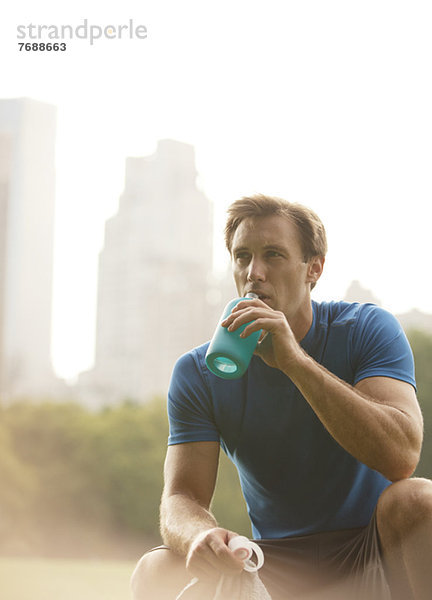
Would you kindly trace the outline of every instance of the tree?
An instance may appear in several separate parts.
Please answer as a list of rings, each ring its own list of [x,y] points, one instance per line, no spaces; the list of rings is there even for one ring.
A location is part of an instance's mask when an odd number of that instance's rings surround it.
[[[412,347],[415,361],[418,398],[422,411],[424,419],[424,438],[422,452],[420,461],[416,471],[416,476],[420,476],[428,478],[432,478],[432,336],[424,331],[413,330],[408,332],[408,336]]]

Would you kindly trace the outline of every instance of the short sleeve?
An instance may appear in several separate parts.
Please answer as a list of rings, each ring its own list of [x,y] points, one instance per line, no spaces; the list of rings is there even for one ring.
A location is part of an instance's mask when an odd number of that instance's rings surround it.
[[[354,371],[354,384],[367,377],[378,376],[386,376],[407,382],[416,387],[415,378],[414,360],[411,348],[402,327],[396,318],[386,310],[371,304],[362,305],[356,325],[353,331],[351,352]]]
[[[177,362],[173,371],[168,394],[168,406],[169,432],[168,445],[199,441],[220,441],[220,436],[214,421],[213,410],[210,393],[201,371],[199,363],[199,358],[193,351],[182,356]]]

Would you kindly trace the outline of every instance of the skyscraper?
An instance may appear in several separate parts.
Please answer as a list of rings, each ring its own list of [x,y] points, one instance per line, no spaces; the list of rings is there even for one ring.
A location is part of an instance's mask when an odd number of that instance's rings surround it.
[[[20,396],[45,396],[54,380],[50,357],[52,293],[54,208],[55,198],[55,155],[56,109],[52,106],[29,99],[0,99],[0,349],[0,396],[3,401]]]
[[[93,370],[81,375],[80,388],[88,390],[87,399],[93,398],[98,403],[108,403],[126,399],[144,401],[152,396],[166,391],[174,361],[184,352],[208,338],[215,324],[210,304],[206,300],[212,268],[212,212],[210,202],[197,187],[194,148],[187,144],[170,140],[161,140],[158,144],[155,154],[148,157],[126,159],[125,188],[120,198],[118,213],[106,223],[104,247],[100,255],[99,266],[95,366]]]

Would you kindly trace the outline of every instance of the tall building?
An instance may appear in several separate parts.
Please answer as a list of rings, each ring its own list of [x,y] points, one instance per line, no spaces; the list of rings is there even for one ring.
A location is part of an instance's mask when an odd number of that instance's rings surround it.
[[[375,296],[372,291],[366,288],[357,280],[353,280],[346,291],[345,295],[344,300],[350,302],[373,303],[381,307],[381,301],[377,298]]]
[[[161,140],[154,155],[143,158],[130,158],[126,159],[125,188],[120,198],[118,213],[106,223],[104,245],[99,261],[95,363],[92,370],[80,376],[79,386],[86,403],[103,404],[126,400],[144,401],[153,396],[166,393],[174,361],[192,346],[200,344],[210,337],[215,322],[211,304],[207,301],[212,264],[212,212],[210,202],[197,187],[194,148],[190,145],[170,140]]]
[[[50,358],[52,293],[54,208],[55,198],[55,155],[56,109],[52,106],[29,99],[0,99],[0,397],[2,401],[24,396],[36,397],[46,395],[54,381]]]

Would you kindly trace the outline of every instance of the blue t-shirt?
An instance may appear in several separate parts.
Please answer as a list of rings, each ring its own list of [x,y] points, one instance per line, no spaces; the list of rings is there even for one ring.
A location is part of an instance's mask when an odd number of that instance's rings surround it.
[[[168,397],[168,410],[170,425],[169,445],[200,441],[220,441],[222,448],[237,467],[255,538],[277,538],[364,526],[369,522],[380,494],[391,483],[377,472],[362,464],[340,446],[326,430],[310,406],[289,378],[279,370],[268,366],[257,356],[253,356],[248,371],[239,380],[224,380],[212,374],[204,364],[208,343],[181,356],[174,369]],[[308,354],[338,377],[352,385],[367,377],[384,376],[405,381],[415,386],[413,356],[405,335],[398,321],[388,312],[374,305],[342,302],[313,302],[313,322],[301,345]]]

